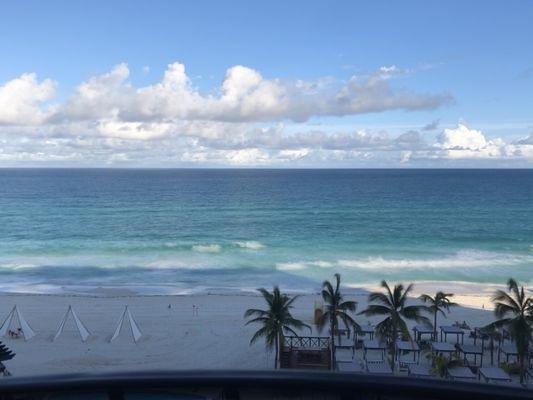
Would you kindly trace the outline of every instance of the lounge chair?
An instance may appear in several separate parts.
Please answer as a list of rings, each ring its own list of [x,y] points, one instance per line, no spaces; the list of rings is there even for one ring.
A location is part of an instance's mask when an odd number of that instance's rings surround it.
[[[483,378],[487,382],[512,382],[512,380],[508,373],[502,369],[498,367],[483,367],[479,369],[479,379]]]
[[[408,376],[419,377],[433,377],[436,375],[432,372],[430,367],[426,365],[413,364],[408,366]]]
[[[477,378],[468,367],[455,367],[453,368],[449,368],[447,371],[447,375],[449,379],[454,380],[474,380]]]
[[[367,372],[373,374],[386,375],[390,375],[394,374],[390,366],[387,362],[367,362],[366,364],[366,368]]]
[[[360,373],[364,372],[362,367],[360,363],[355,360],[353,360],[349,362],[341,361],[337,361],[337,365],[336,367],[337,371],[342,372],[347,372]]]

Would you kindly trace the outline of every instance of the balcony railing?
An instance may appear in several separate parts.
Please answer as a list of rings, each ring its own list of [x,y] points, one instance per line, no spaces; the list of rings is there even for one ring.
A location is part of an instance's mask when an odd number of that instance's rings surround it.
[[[291,349],[314,349],[318,350],[325,349],[329,349],[330,345],[330,339],[327,337],[319,337],[297,336],[288,336],[284,338],[285,346]]]

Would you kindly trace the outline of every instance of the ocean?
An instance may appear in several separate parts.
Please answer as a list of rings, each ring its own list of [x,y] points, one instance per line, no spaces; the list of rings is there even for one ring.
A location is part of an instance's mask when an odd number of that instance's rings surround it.
[[[533,283],[533,170],[197,170],[183,169],[152,170],[89,169],[0,169],[0,290],[42,293],[72,291],[101,287],[127,287],[143,293],[189,293],[216,290],[249,290],[274,284],[297,291],[317,290],[323,280],[340,271],[344,283],[353,286],[374,284],[383,279],[394,281],[456,281],[503,284],[511,276],[526,284]]]

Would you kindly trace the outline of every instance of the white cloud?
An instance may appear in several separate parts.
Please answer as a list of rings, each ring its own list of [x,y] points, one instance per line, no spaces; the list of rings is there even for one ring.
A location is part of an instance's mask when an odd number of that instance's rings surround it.
[[[529,162],[533,163],[533,144],[511,144],[505,146],[506,156],[519,159],[529,160]]]
[[[263,150],[255,148],[248,149],[234,150],[225,152],[221,152],[230,164],[235,165],[259,165],[269,163],[270,158],[267,152]]]
[[[0,87],[0,125],[37,125],[43,122],[47,115],[48,109],[42,105],[54,96],[55,90],[55,84],[52,80],[47,79],[39,83],[36,74],[23,74],[18,78],[8,81]]]
[[[367,148],[376,149],[386,149],[394,144],[386,132],[369,132],[365,130],[360,130],[348,132],[329,132],[325,130],[307,130],[290,133],[286,132],[285,125],[280,123],[266,127],[260,127],[243,123],[216,122],[206,121],[193,121],[182,124],[177,130],[181,135],[185,135],[195,138],[199,146],[222,149],[257,148],[280,150],[286,149],[299,151],[306,148],[334,150],[363,149]]]
[[[292,161],[304,158],[308,156],[311,152],[311,150],[306,148],[302,148],[304,149],[290,150],[283,150],[279,151],[278,156],[278,158],[283,159],[290,161]]]
[[[418,131],[411,130],[406,132],[405,132],[397,137],[394,141],[395,145],[400,148],[411,149],[411,150],[423,148],[427,146],[424,140],[421,135]]]
[[[125,64],[116,65],[109,73],[94,77],[78,86],[68,101],[60,107],[52,121],[73,120],[83,120],[107,118],[114,113],[125,122],[151,121],[156,122],[167,119],[242,122],[288,120],[303,121],[315,116],[334,116],[353,115],[390,110],[416,110],[433,109],[449,102],[452,97],[447,94],[419,94],[403,89],[395,89],[391,83],[395,76],[406,73],[395,67],[384,67],[371,74],[351,77],[348,81],[321,78],[315,81],[283,81],[279,79],[266,79],[257,70],[239,65],[228,69],[217,95],[200,93],[192,84],[182,63],[169,64],[160,83],[135,89],[128,81],[129,71]]]
[[[499,158],[508,156],[508,149],[505,142],[501,139],[497,138],[492,140],[487,140],[480,130],[470,129],[463,123],[459,123],[458,127],[454,129],[445,129],[443,133],[439,136],[437,146],[444,150],[442,155],[448,158],[464,159],[489,158]]]
[[[370,74],[353,76],[345,82],[327,77],[309,81],[266,78],[258,71],[241,65],[228,68],[220,87],[204,93],[195,87],[181,62],[169,65],[160,81],[144,87],[136,87],[129,81],[130,73],[127,64],[119,64],[110,71],[79,84],[65,101],[51,105],[56,84],[50,80],[39,81],[35,74],[24,74],[0,86],[0,165],[108,165],[163,166],[198,165],[215,166],[371,166],[462,165],[490,161],[526,165],[533,163],[533,135],[512,142],[488,137],[480,130],[461,123],[435,136],[439,119],[419,129],[394,134],[381,130],[332,128],[325,124],[300,124],[311,117],[352,115],[390,110],[424,110],[440,106],[451,99],[447,94],[421,94],[395,87],[393,79],[412,72],[394,67],[383,67]]]
[[[523,145],[533,145],[533,134],[530,134],[530,135],[524,138],[518,140],[514,142],[514,144]]]
[[[440,136],[439,141],[443,149],[454,150],[468,150],[477,151],[486,148],[488,143],[481,131],[467,128],[465,124],[460,124],[456,129],[445,129],[443,133]]]
[[[64,122],[86,120],[98,121],[100,119],[107,119],[113,117],[124,107],[131,102],[135,90],[126,82],[129,75],[129,70],[126,64],[119,64],[108,73],[92,78],[81,84],[76,88],[74,93],[65,103],[60,106],[55,114],[49,118],[53,122]]]
[[[123,139],[148,140],[161,138],[167,136],[172,130],[175,125],[168,123],[154,123],[132,122],[124,122],[113,120],[108,120],[104,121],[100,121],[97,125],[97,130],[104,136]]]
[[[452,130],[465,132],[469,137],[465,144],[464,140],[453,135],[441,135],[430,139],[415,131],[408,131],[395,137],[380,131],[329,132],[325,126],[323,130],[304,130],[293,133],[294,125],[288,130],[284,125],[260,126],[253,124],[202,121],[179,124],[147,122],[123,122],[110,119],[95,124],[79,122],[75,124],[53,125],[44,129],[41,135],[33,135],[31,127],[21,128],[10,127],[0,131],[0,165],[77,165],[184,166],[253,166],[348,167],[441,166],[507,165],[531,165],[533,161],[533,145],[506,142],[501,139],[487,139],[483,133],[465,126]]]
[[[413,153],[412,151],[405,151],[400,154],[400,163],[404,164],[409,162]]]

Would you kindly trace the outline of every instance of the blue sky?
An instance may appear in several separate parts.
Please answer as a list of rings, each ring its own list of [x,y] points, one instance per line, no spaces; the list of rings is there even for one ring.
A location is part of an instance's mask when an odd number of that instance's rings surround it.
[[[533,157],[533,23],[533,3],[526,1],[445,2],[409,1],[404,2],[302,1],[286,2],[204,1],[186,2],[164,1],[22,1],[3,4],[0,22],[0,165],[175,166],[468,166],[531,166]],[[172,76],[186,80],[187,88],[161,89],[164,74],[174,62],[185,67]],[[410,142],[399,146],[397,138],[410,131]],[[223,97],[228,86],[238,91],[230,100]],[[227,72],[236,66],[246,67],[234,71],[230,81]],[[85,84],[92,97],[77,90]],[[343,104],[336,104],[341,92],[346,97]]]

